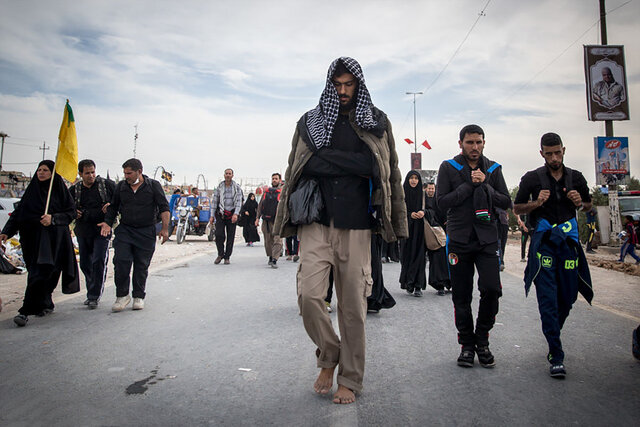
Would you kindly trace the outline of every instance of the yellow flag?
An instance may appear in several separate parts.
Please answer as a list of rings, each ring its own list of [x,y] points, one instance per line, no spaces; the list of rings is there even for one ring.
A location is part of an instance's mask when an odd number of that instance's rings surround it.
[[[78,153],[77,140],[74,117],[68,99],[64,111],[63,119],[59,134],[59,142],[55,168],[57,173],[70,182],[74,182],[77,175]]]

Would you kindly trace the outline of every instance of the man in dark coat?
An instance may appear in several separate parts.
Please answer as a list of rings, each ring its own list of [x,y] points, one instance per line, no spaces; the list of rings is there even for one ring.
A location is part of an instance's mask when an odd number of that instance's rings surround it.
[[[458,332],[458,341],[462,349],[457,361],[459,366],[472,367],[476,353],[481,366],[489,368],[495,366],[494,357],[489,349],[489,332],[493,327],[499,306],[498,301],[502,294],[499,270],[499,255],[498,234],[493,207],[508,208],[511,202],[508,190],[499,164],[490,160],[483,155],[485,143],[483,129],[476,125],[467,125],[460,132],[459,146],[462,152],[452,159],[443,162],[440,167],[437,180],[436,193],[438,207],[447,213],[448,257],[452,286],[452,298],[455,310],[455,322]],[[475,330],[471,307],[475,268],[478,272],[478,286],[480,290],[480,300]]]
[[[162,222],[162,227],[158,235],[164,244],[168,239],[169,206],[160,183],[143,174],[142,162],[132,157],[123,164],[124,179],[117,184],[112,202],[108,207],[104,222],[100,224],[102,236],[108,236],[118,213],[121,214],[120,223],[115,230],[114,249],[114,279],[116,287],[116,300],[112,307],[113,312],[122,311],[131,300],[129,294],[131,268],[133,264],[133,277],[131,281],[133,301],[132,310],[143,310],[148,270],[155,248],[156,225],[159,214]]]

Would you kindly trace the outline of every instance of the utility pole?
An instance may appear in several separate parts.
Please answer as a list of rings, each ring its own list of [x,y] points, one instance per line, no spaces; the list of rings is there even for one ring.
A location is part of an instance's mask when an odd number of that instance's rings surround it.
[[[2,140],[0,148],[0,171],[2,170],[2,166],[3,154],[5,139],[5,138],[10,136],[3,132],[0,132],[0,137]]]
[[[611,224],[610,242],[617,242],[617,236],[620,232],[622,228],[621,224],[619,208],[618,191],[617,184],[610,184],[608,187],[609,209]],[[605,0],[599,0],[600,19],[601,41],[602,45],[608,45],[606,22],[606,13]],[[605,120],[605,137],[614,137],[613,120]]]
[[[417,153],[417,141],[416,120],[416,95],[421,95],[424,93],[422,92],[406,92],[407,95],[413,95],[413,102],[414,122],[414,153]]]
[[[138,137],[138,125],[137,123],[134,127],[135,130],[134,141],[133,157],[136,158],[137,141]]]
[[[46,141],[43,141],[43,146],[39,148],[39,149],[43,151],[43,157],[42,159],[44,162],[45,158],[45,152],[51,148],[47,146],[46,145]]]

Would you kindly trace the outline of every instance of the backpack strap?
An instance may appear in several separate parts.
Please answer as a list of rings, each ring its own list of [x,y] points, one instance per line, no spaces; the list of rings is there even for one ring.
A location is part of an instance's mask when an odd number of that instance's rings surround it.
[[[74,186],[75,199],[74,201],[77,209],[78,208],[79,210],[80,204],[80,197],[82,189],[82,181],[78,181]]]
[[[551,189],[551,185],[547,172],[546,166],[542,166],[538,168],[537,167],[536,171],[540,184],[543,190],[549,190]]]
[[[108,197],[106,187],[105,180],[99,176],[97,176],[96,179],[98,186],[98,190],[100,198],[103,205],[109,201],[110,201]]]
[[[462,165],[455,160],[454,159],[450,159],[446,161],[456,169],[456,170],[460,171],[463,169],[463,165]]]
[[[494,162],[493,163],[487,170],[487,174],[491,174],[493,172],[499,167],[502,165],[498,164],[500,163]]]

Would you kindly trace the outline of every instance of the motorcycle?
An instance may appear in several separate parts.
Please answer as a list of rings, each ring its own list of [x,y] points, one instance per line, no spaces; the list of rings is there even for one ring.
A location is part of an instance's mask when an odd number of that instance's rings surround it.
[[[201,196],[198,201],[195,197],[183,198],[177,203],[172,216],[172,225],[176,232],[176,240],[177,244],[183,243],[187,235],[196,235],[198,236],[207,235],[208,241],[213,241],[215,234],[215,228],[214,224],[209,224],[209,212],[208,205],[209,199],[205,196]]]

